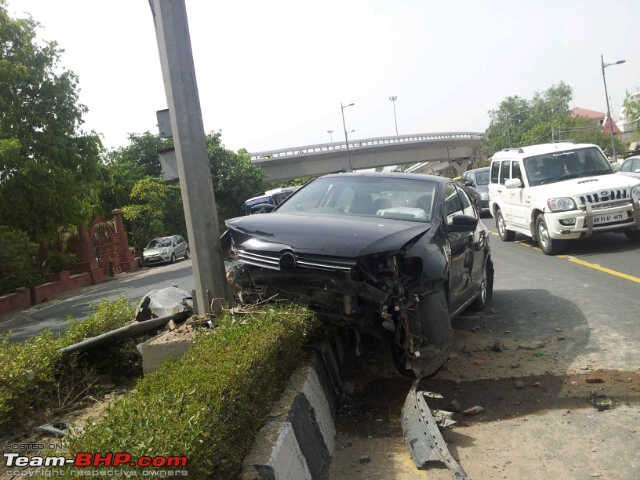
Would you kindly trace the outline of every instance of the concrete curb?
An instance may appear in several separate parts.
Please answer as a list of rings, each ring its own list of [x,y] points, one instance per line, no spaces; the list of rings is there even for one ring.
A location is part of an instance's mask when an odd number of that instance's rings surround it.
[[[267,422],[259,431],[249,454],[245,457],[240,478],[246,480],[327,480],[331,458],[334,449],[336,432],[334,418],[342,385],[340,372],[341,362],[343,358],[343,343],[339,338],[312,345],[313,354],[312,359],[297,369],[291,377],[288,384],[281,397],[274,406]]]

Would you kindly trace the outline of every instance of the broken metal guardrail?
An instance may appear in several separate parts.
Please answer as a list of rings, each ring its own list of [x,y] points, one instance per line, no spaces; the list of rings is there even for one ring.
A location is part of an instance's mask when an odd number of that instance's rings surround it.
[[[94,337],[88,338],[79,342],[63,348],[58,351],[64,354],[95,347],[101,345],[110,343],[123,338],[129,338],[139,336],[151,331],[158,330],[171,320],[179,322],[185,320],[192,315],[192,311],[183,311],[171,315],[133,323],[110,331]]]
[[[425,392],[417,391],[420,378],[413,383],[413,384],[405,400],[402,410],[401,424],[406,445],[417,468],[424,468],[428,462],[438,461],[444,463],[453,474],[456,479],[465,480],[471,480],[458,462],[453,458],[425,399]]]

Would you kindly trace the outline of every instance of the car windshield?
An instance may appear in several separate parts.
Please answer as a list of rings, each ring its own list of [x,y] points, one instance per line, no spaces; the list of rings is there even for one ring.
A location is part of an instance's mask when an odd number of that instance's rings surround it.
[[[298,191],[286,200],[277,210],[280,213],[311,215],[358,216],[376,217],[423,222],[428,222],[431,218],[437,183],[427,180],[375,176],[367,175],[344,175],[317,179]]]
[[[488,185],[489,183],[489,169],[481,171],[475,173],[475,181],[476,185]]]
[[[171,239],[169,238],[157,238],[159,239],[154,239],[149,242],[146,248],[151,249],[151,248],[155,248],[166,247],[171,246]]]
[[[613,173],[612,169],[608,161],[597,148],[591,147],[579,149],[557,152],[529,157],[524,159],[524,165],[529,181],[530,186],[547,184],[569,179],[597,175]]]

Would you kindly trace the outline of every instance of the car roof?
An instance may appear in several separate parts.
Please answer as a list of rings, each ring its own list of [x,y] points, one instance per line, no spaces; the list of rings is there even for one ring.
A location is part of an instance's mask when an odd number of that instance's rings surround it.
[[[497,152],[492,156],[492,161],[507,159],[523,158],[538,155],[568,150],[573,150],[583,148],[597,147],[596,145],[592,144],[564,142],[559,142],[557,143],[550,143],[511,148],[505,149]]]
[[[487,166],[488,167],[482,167],[465,171],[464,173],[476,173],[482,171],[487,171],[491,168]]]
[[[348,176],[361,177],[372,177],[396,179],[406,179],[428,181],[439,183],[446,183],[452,180],[450,178],[432,175],[419,174],[396,172],[340,172],[342,173],[337,173],[325,175],[318,178],[331,178]]]

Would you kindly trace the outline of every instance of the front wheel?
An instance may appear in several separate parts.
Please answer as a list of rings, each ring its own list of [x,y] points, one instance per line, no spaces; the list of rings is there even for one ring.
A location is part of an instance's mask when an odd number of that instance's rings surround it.
[[[536,219],[536,235],[539,246],[542,251],[547,255],[553,255],[557,253],[560,249],[561,245],[561,241],[552,239],[551,237],[543,215],[539,215]]]
[[[515,232],[507,229],[505,221],[503,216],[499,208],[496,213],[496,228],[497,226],[499,236],[502,241],[513,241],[515,237]]]
[[[629,229],[624,232],[626,236],[630,241],[635,242],[640,242],[640,230],[633,230]]]

